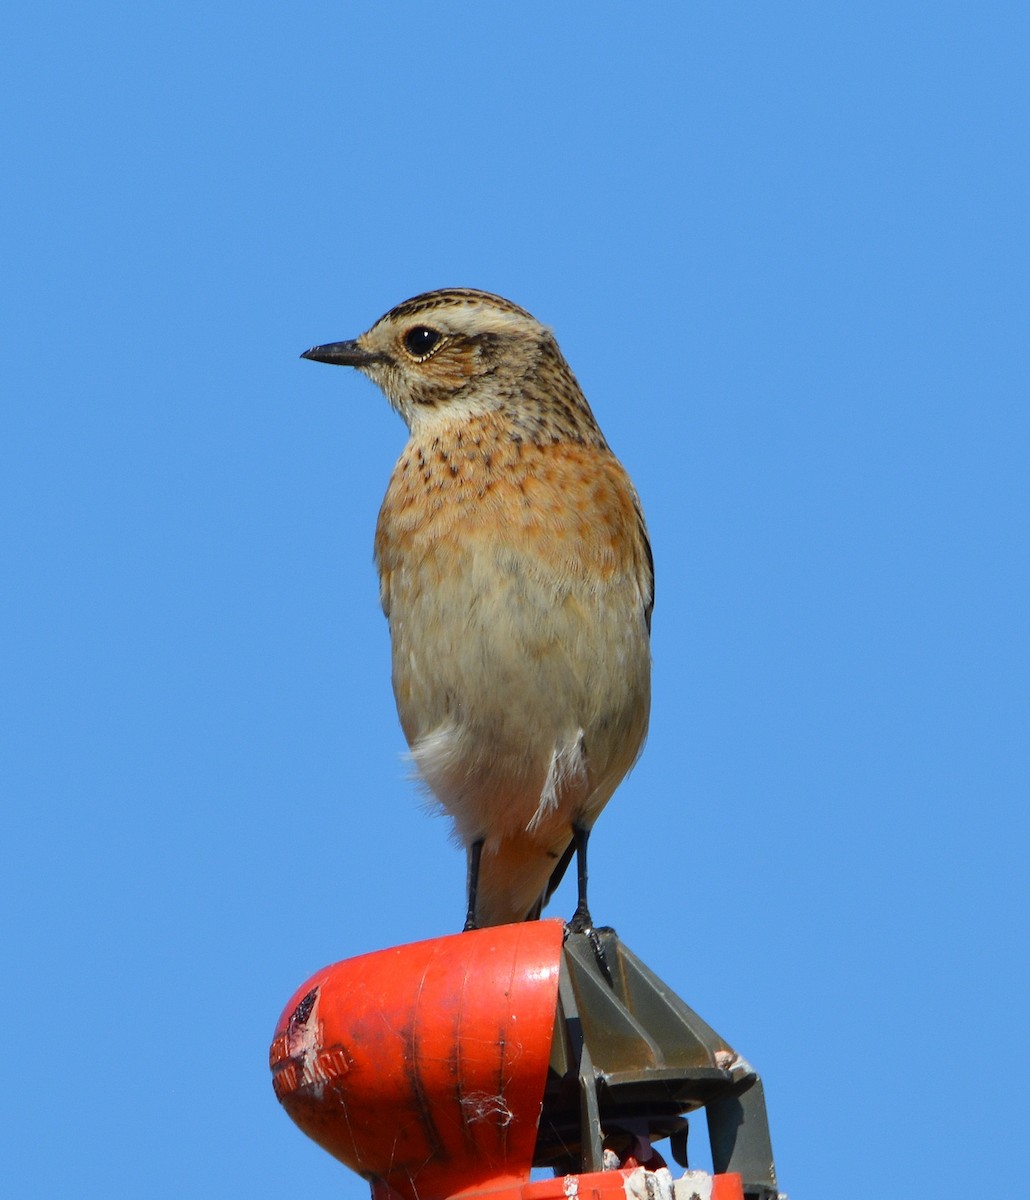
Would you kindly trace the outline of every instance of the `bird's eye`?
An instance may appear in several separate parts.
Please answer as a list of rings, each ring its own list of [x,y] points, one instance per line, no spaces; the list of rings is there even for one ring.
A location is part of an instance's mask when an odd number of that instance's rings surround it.
[[[424,326],[415,326],[406,332],[403,339],[406,350],[415,358],[421,360],[429,356],[441,341],[442,335],[437,330]]]

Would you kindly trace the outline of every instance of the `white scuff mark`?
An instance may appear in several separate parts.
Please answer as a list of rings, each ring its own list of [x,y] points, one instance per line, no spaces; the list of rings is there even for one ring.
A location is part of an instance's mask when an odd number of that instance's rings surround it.
[[[641,1166],[634,1169],[625,1177],[624,1188],[627,1200],[649,1200],[649,1194],[646,1176],[648,1174],[645,1168]]]
[[[662,1167],[652,1172],[648,1172],[648,1181],[650,1189],[653,1179],[653,1189],[652,1194],[655,1200],[675,1200],[674,1185],[671,1173],[667,1167]]]
[[[490,1120],[500,1127],[505,1127],[513,1121],[514,1115],[501,1096],[485,1092],[474,1092],[463,1096],[460,1101],[466,1122],[470,1124]]]
[[[713,1187],[713,1179],[711,1175],[701,1170],[687,1170],[682,1177],[673,1181],[673,1185],[675,1200],[711,1200]]]
[[[626,1175],[625,1186],[627,1200],[684,1200],[677,1195],[671,1173],[667,1167],[661,1167],[654,1171],[650,1171],[641,1165]]]
[[[563,1182],[563,1187],[564,1195],[571,1200],[578,1197],[579,1181],[577,1175],[565,1175]]]
[[[323,1046],[322,1025],[318,1017],[320,991],[316,988],[313,997],[307,1005],[302,1000],[302,1005],[306,1010],[302,1020],[296,1020],[297,1012],[290,1017],[285,1036],[287,1052],[297,1071],[296,1087],[313,1087],[316,1095],[321,1099],[327,1079],[346,1072],[345,1059],[341,1069],[337,1063],[335,1070],[331,1065],[327,1070],[322,1070]]]
[[[715,1052],[714,1058],[715,1064],[718,1068],[729,1072],[737,1079],[748,1074],[755,1074],[754,1069],[748,1061],[740,1055],[730,1050],[720,1050]]]
[[[319,1053],[313,1060],[309,1060],[305,1071],[305,1075],[310,1075],[311,1081],[324,1084],[344,1075],[350,1070],[350,1063],[342,1047],[333,1047]]]

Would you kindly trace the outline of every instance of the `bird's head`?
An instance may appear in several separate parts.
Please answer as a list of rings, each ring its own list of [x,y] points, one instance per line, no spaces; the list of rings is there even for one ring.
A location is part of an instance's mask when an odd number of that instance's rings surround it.
[[[447,289],[421,294],[394,307],[357,339],[313,347],[301,356],[316,361],[355,367],[375,382],[414,433],[439,424],[503,409],[526,418],[539,406],[550,406],[555,396],[566,396],[574,409],[581,406],[590,425],[589,409],[550,331],[519,306],[496,295],[470,289]]]

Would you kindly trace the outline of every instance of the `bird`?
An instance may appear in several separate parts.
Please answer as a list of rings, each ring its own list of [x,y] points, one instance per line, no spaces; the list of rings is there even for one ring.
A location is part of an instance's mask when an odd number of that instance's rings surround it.
[[[392,684],[401,725],[418,777],[453,822],[455,835],[467,850],[465,930],[537,918],[575,854],[577,861],[577,907],[568,926],[576,933],[594,929],[587,894],[587,842],[594,822],[642,751],[649,723],[654,564],[641,503],[627,472],[612,452],[551,330],[514,302],[472,288],[447,288],[419,294],[391,309],[356,339],[318,345],[302,353],[305,359],[355,368],[376,384],[408,427],[408,440],[393,470],[377,521],[374,556],[392,645]]]

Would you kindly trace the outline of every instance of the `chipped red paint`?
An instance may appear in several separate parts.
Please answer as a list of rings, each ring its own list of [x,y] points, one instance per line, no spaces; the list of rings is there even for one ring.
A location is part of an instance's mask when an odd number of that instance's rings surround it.
[[[644,1170],[638,1167],[635,1172],[625,1169],[575,1175],[567,1175],[521,1185],[477,1188],[462,1194],[461,1200],[561,1200],[627,1200],[639,1194],[648,1194],[644,1180],[632,1180],[631,1176]],[[734,1172],[707,1177],[711,1180],[710,1200],[744,1200],[742,1176]]]

